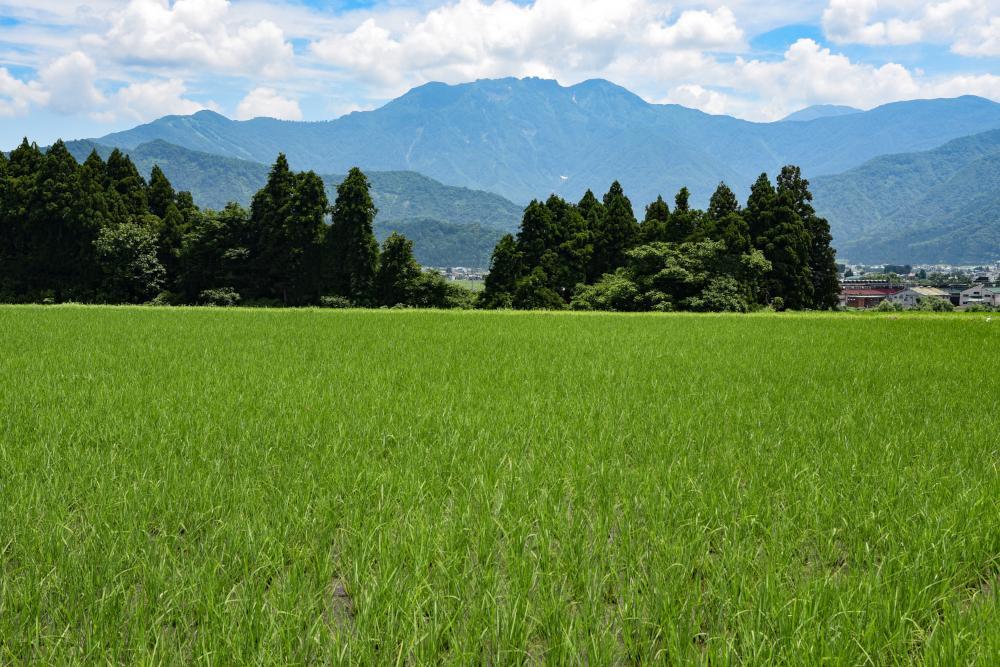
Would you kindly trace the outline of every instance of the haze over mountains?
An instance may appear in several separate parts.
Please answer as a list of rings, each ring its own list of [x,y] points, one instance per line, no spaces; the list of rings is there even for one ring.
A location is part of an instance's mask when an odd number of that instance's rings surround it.
[[[616,178],[638,202],[688,186],[696,203],[704,204],[721,179],[745,191],[761,171],[774,172],[784,164],[795,163],[811,176],[839,173],[882,154],[927,150],[955,138],[1000,127],[1000,104],[974,97],[889,104],[867,112],[818,118],[807,122],[753,123],[726,116],[714,116],[676,105],[654,105],[608,81],[592,80],[568,87],[542,79],[499,79],[456,85],[433,83],[419,87],[374,111],[359,112],[328,122],[295,122],[260,119],[237,122],[208,111],[185,117],[168,117],[140,127],[98,139],[99,143],[132,148],[156,139],[204,152],[268,163],[283,151],[294,168],[344,174],[351,166],[378,171],[413,170],[448,184],[494,192],[522,204],[553,192],[576,199],[588,188],[604,190]]]
[[[415,89],[379,109],[324,122],[290,122],[263,118],[239,123],[207,111],[188,116],[173,116],[95,140],[102,145],[129,148],[145,171],[144,157],[178,162],[174,171],[161,163],[170,178],[211,207],[230,199],[245,201],[262,182],[266,167],[283,151],[294,168],[339,175],[356,164],[371,173],[377,196],[389,192],[381,172],[394,172],[406,192],[396,199],[412,203],[411,185],[445,199],[458,198],[470,205],[415,206],[401,212],[393,209],[392,198],[381,195],[382,220],[426,220],[460,225],[469,222],[496,229],[508,228],[525,202],[555,193],[576,201],[588,187],[601,195],[613,180],[620,180],[638,212],[659,193],[669,198],[682,186],[690,187],[694,205],[704,206],[720,180],[728,183],[742,198],[761,170],[774,175],[783,164],[798,164],[817,187],[817,209],[830,218],[841,256],[860,261],[982,261],[1000,253],[1000,233],[980,234],[976,243],[945,243],[959,215],[963,229],[979,223],[1000,232],[1000,223],[980,209],[992,203],[988,158],[972,148],[980,143],[956,143],[949,159],[963,165],[952,172],[936,168],[935,157],[914,156],[955,140],[1000,128],[1000,104],[974,97],[893,103],[867,111],[835,106],[812,106],[775,123],[753,123],[726,116],[714,116],[680,106],[651,104],[608,81],[594,80],[567,87],[542,79],[499,79],[455,85],[432,83]],[[923,206],[915,202],[938,186],[944,196],[959,191],[971,195],[966,204]],[[422,185],[398,172],[416,172],[430,178]],[[431,185],[430,179],[469,190],[446,191]],[[975,165],[961,161],[967,150],[986,161]],[[910,169],[929,160],[933,168]]]
[[[496,194],[445,185],[415,172],[390,172],[368,171],[367,175],[372,185],[372,197],[378,209],[375,225],[376,235],[380,241],[394,231],[402,233],[414,242],[415,257],[423,265],[485,267],[489,265],[491,252],[503,233],[514,231],[520,220],[523,208]],[[198,206],[219,210],[232,201],[248,207],[254,194],[265,185],[270,167],[265,164],[194,151],[162,141],[156,140],[126,151],[142,174],[148,177],[154,165],[159,165],[176,189],[190,192]],[[66,148],[81,162],[95,149],[105,160],[114,148],[90,141],[69,141]],[[343,175],[321,175],[331,202],[336,198],[336,187],[343,179]]]
[[[813,187],[817,208],[834,223],[840,256],[873,262],[975,263],[1000,256],[1000,129],[952,141],[931,151],[882,156],[843,174],[814,179]]]

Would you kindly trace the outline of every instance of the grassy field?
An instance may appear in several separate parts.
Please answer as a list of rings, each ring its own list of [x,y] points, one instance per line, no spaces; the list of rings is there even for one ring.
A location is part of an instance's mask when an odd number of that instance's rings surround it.
[[[1000,651],[1000,323],[981,316],[692,316],[28,307],[0,310],[0,663],[608,664],[685,663],[996,664]]]

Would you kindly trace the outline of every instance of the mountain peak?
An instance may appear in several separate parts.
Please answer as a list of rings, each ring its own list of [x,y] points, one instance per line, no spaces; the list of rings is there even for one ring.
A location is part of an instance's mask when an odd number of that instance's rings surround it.
[[[813,105],[788,115],[781,121],[808,121],[823,118],[840,116],[859,113],[863,110],[848,106],[836,105]]]

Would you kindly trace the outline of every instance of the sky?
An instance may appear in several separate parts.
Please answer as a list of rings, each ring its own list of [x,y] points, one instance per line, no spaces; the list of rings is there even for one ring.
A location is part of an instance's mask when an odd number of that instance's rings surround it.
[[[354,111],[372,109],[430,80],[452,83],[507,76],[540,76],[571,85],[590,78],[608,78],[654,103],[673,103],[756,121],[771,121],[812,104],[844,104],[866,109],[892,101],[973,94],[1000,101],[1000,0],[728,0],[724,1],[596,0],[119,0],[0,0],[0,147],[11,148],[25,135],[44,145],[61,138],[96,137],[164,116],[210,109],[236,119],[266,116],[292,120],[327,120]]]

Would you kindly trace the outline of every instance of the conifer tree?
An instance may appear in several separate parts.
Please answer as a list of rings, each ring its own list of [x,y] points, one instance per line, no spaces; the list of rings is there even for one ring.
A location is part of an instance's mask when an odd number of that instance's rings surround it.
[[[363,303],[370,298],[378,264],[378,245],[373,232],[374,220],[377,210],[371,198],[369,180],[359,168],[352,168],[337,190],[338,194],[332,212],[332,223],[327,235],[327,264],[330,288],[337,294]]]
[[[179,269],[185,226],[185,221],[176,204],[170,202],[163,216],[158,235],[157,244],[157,258],[165,272],[165,284],[168,289],[173,289],[176,285]]]
[[[585,221],[590,225],[591,229],[595,229],[598,222],[603,216],[604,207],[600,200],[598,200],[592,191],[588,189],[577,205],[577,207]]]
[[[619,182],[615,180],[603,200],[604,214],[597,228],[593,233],[593,253],[589,276],[595,278],[612,271],[624,264],[627,252],[637,244],[639,239],[639,226],[635,218],[631,203],[625,195]]]
[[[295,180],[295,193],[287,223],[289,263],[289,291],[294,303],[305,303],[317,300],[321,294],[322,279],[323,251],[326,231],[325,218],[329,205],[324,183],[318,175],[311,171],[298,174]]]
[[[682,187],[675,196],[675,211],[680,212],[686,212],[690,210],[690,193],[687,187]]]
[[[689,203],[690,194],[687,188],[683,187],[675,197],[675,208],[666,225],[666,241],[677,243],[681,243],[691,238],[698,226],[699,216],[697,212],[692,210]]]
[[[413,303],[421,274],[421,269],[413,257],[412,242],[394,231],[384,242],[381,251],[379,265],[375,280],[375,288],[374,295],[376,303],[385,306],[405,305]]]
[[[493,251],[491,261],[490,270],[485,279],[485,288],[479,300],[479,306],[488,309],[507,308],[512,307],[513,296],[518,281],[522,276],[522,264],[515,238],[510,234],[506,234],[500,240]]]
[[[760,249],[763,233],[772,226],[772,219],[775,206],[776,192],[767,174],[763,172],[752,186],[745,212],[745,217],[750,228],[751,237],[755,245]]]
[[[832,238],[828,221],[818,216],[812,204],[813,196],[809,188],[809,181],[804,179],[798,166],[790,165],[783,167],[778,178],[777,194],[787,196],[797,214],[801,218],[810,237],[809,265],[810,279],[812,284],[811,301],[806,307],[821,309],[829,309],[837,307],[840,289],[835,254],[831,244]]]
[[[708,218],[714,221],[718,221],[730,214],[740,212],[740,205],[733,191],[722,181],[712,195],[707,213]]]
[[[656,200],[646,207],[645,217],[643,222],[640,226],[640,238],[642,243],[646,244],[656,242],[667,241],[667,230],[670,217],[670,210],[668,205],[664,200],[662,196],[658,196]]]
[[[289,244],[286,226],[295,193],[295,180],[284,154],[279,154],[269,173],[265,186],[253,196],[250,209],[250,221],[253,234],[249,250],[251,262],[254,268],[252,281],[248,288],[250,294],[244,295],[253,298],[275,298],[288,303],[288,285],[290,269]]]
[[[518,249],[523,261],[526,266],[533,267],[541,264],[543,256],[552,245],[555,237],[555,231],[552,211],[542,202],[533,199],[525,209],[517,236]]]
[[[149,208],[150,212],[162,219],[166,216],[168,207],[176,203],[176,194],[171,184],[164,174],[159,165],[154,165],[151,173],[148,192]]]
[[[106,186],[118,194],[128,214],[137,220],[148,214],[149,206],[146,191],[146,183],[129,157],[116,148],[112,152],[107,160],[105,173],[106,177]]]
[[[762,174],[752,187],[746,210],[746,215],[754,243],[773,267],[764,280],[764,297],[770,300],[780,298],[785,307],[792,309],[801,309],[811,307],[813,300],[813,288],[809,264],[811,239],[804,222],[796,209],[798,204],[794,192],[787,188],[780,193],[773,187],[766,174]]]
[[[567,301],[572,298],[572,294],[576,285],[585,281],[593,253],[592,235],[579,209],[553,194],[547,201],[545,205],[551,215],[552,224],[550,237],[546,251],[539,264],[546,272],[549,287]]]
[[[27,218],[27,238],[26,257],[30,264],[29,289],[55,291],[60,298],[86,299],[95,286],[96,260],[93,244],[100,228],[101,219],[86,208],[88,203],[81,183],[79,166],[62,141],[57,141],[48,151],[40,164]]]

